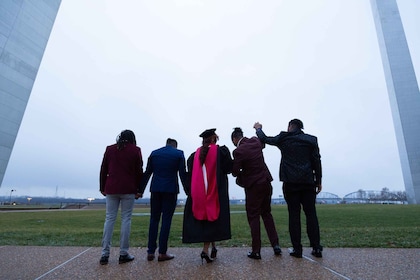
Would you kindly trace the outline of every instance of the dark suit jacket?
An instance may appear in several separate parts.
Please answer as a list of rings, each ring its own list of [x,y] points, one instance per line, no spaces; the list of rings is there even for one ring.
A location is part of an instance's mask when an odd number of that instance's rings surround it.
[[[246,188],[250,188],[254,185],[267,183],[272,181],[273,179],[266,164],[265,163],[262,151],[264,145],[257,137],[247,138],[245,137],[240,140],[238,147],[233,151],[233,158],[234,156],[233,164],[232,175],[238,179],[236,181],[239,186]]]
[[[179,193],[178,173],[183,185],[185,185],[186,175],[186,170],[185,159],[183,151],[175,148],[169,145],[165,146],[152,152],[148,159],[147,166],[142,180],[140,186],[140,193],[143,193],[152,174],[153,174],[150,190],[152,192],[156,192]]]
[[[136,192],[142,176],[142,172],[143,162],[140,148],[133,144],[127,144],[123,149],[119,150],[117,148],[117,143],[106,148],[101,166],[100,175],[100,191],[109,194],[135,194]]]
[[[281,160],[279,173],[281,181],[288,183],[313,184],[321,184],[322,173],[321,162],[321,158],[318,145],[317,138],[314,136],[304,133],[300,130],[292,132],[286,132],[282,131],[279,135],[272,137],[267,137],[260,128],[256,132],[261,141],[267,144],[277,146],[281,151],[282,156]]]

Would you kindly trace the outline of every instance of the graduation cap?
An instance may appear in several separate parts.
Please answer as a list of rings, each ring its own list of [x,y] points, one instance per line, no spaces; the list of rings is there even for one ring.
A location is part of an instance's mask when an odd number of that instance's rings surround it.
[[[212,129],[208,129],[203,132],[198,136],[204,138],[205,138],[209,137],[213,135],[215,135],[215,133],[216,129],[214,128]]]

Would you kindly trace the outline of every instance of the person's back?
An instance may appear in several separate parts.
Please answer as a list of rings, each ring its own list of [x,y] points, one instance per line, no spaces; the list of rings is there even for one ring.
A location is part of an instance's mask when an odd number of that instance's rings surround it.
[[[227,174],[231,173],[232,169],[232,161],[229,149],[225,145],[221,146],[217,145],[218,137],[214,129],[208,129],[199,135],[202,139],[202,145],[193,153],[189,157],[187,161],[188,171],[188,178],[190,182],[185,190],[188,197],[184,209],[182,239],[182,243],[199,243],[203,242],[203,247],[200,257],[203,263],[204,260],[208,263],[212,262],[217,256],[216,241],[231,239],[230,216],[228,185],[228,181]],[[212,247],[210,255],[209,253],[210,243]]]
[[[105,156],[101,168],[101,181],[104,182],[104,189],[109,194],[115,194],[136,193],[139,182],[140,184],[142,162],[141,151],[135,144],[127,143],[123,149],[118,149],[117,144],[111,145],[106,148]]]
[[[252,251],[248,253],[248,257],[254,259],[261,259],[260,251],[261,247],[260,218],[262,218],[267,234],[274,251],[275,255],[281,255],[281,249],[279,245],[279,240],[278,235],[271,212],[271,206],[272,188],[271,181],[273,180],[268,168],[265,163],[262,150],[265,147],[257,137],[248,138],[243,136],[242,128],[236,127],[232,133],[231,137],[233,144],[237,147],[233,152],[233,164],[232,175],[237,178],[236,183],[245,189],[245,206],[247,217],[251,232],[252,244]]]
[[[272,178],[267,166],[264,160],[262,149],[263,149],[263,145],[260,140],[256,137],[247,138],[243,137],[238,146],[233,152],[234,157],[235,159],[232,173],[235,176],[240,175],[238,178],[237,183],[243,187],[251,186],[256,183],[262,183],[271,182]]]
[[[142,196],[138,191],[137,193],[143,172],[142,171],[143,162],[140,148],[136,146],[136,140],[134,132],[130,130],[123,130],[117,137],[117,143],[106,147],[100,170],[100,191],[106,198],[106,214],[103,233],[102,244],[102,255],[99,262],[102,266],[108,264],[111,247],[111,241],[118,210],[121,204],[120,256],[119,261],[120,264],[132,261],[135,257],[128,253],[129,245],[129,238],[131,226],[131,217],[134,204],[134,200]]]
[[[299,130],[300,131],[286,132],[281,132],[275,144],[281,151],[280,180],[284,182],[295,183],[304,183],[313,184],[315,179],[313,170],[315,170],[315,174],[320,174],[320,159],[318,146],[316,137],[308,134],[306,134]]]
[[[146,169],[145,176],[150,176],[151,173],[153,173],[151,184],[151,192],[179,192],[178,172],[182,182],[185,178],[185,160],[183,152],[169,145],[166,146],[152,152],[149,158],[150,164],[151,165],[147,164],[150,169]]]
[[[155,252],[158,247],[159,249],[158,261],[165,261],[173,259],[175,255],[167,254],[169,234],[173,215],[177,204],[177,196],[179,192],[178,173],[184,187],[186,174],[185,165],[185,159],[183,151],[177,149],[177,140],[168,138],[166,142],[166,146],[153,151],[149,157],[143,179],[140,185],[140,193],[143,193],[150,178],[153,174],[150,190],[151,194],[150,201],[150,216],[147,257],[148,262],[155,260]],[[159,224],[162,217],[162,222],[159,237],[159,247],[157,241]]]

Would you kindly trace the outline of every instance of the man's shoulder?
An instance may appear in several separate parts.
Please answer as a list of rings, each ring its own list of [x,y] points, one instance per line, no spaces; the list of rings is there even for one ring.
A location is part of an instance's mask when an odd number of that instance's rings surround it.
[[[160,155],[163,154],[169,155],[167,154],[178,155],[184,155],[183,151],[173,147],[169,146],[166,146],[162,147],[153,151],[152,151],[151,155],[154,156]]]
[[[152,154],[154,154],[162,152],[166,149],[166,146],[165,146],[163,147],[162,147],[158,149],[152,151]]]
[[[311,135],[299,130],[300,131],[286,132],[282,132],[281,131],[280,136],[289,137],[293,137],[309,139],[316,139],[316,136]]]
[[[242,148],[245,148],[246,146],[250,146],[258,144],[259,145],[261,145],[262,142],[261,141],[258,137],[254,136],[250,138],[245,137],[242,139],[240,144],[238,148],[240,148],[242,145]]]
[[[318,145],[317,137],[314,136],[309,134],[304,133],[300,133],[300,134],[293,135],[290,139],[293,141],[297,141],[297,142],[309,144],[309,145],[314,146]]]
[[[249,138],[244,138],[242,139],[240,144],[239,145],[236,149],[239,152],[246,152],[251,150],[260,149],[262,148],[262,144],[261,140],[257,137],[253,137]]]
[[[311,141],[317,141],[317,137],[316,136],[304,133],[303,132],[302,137],[303,137]]]
[[[292,136],[292,133],[286,131],[282,131],[276,136],[278,140],[280,140],[284,138]]]
[[[254,136],[250,138],[248,138],[247,137],[248,141],[257,142],[261,143],[261,141],[258,137]]]
[[[178,149],[174,148],[173,149],[174,153],[176,153],[180,158],[181,156],[184,157],[184,153],[183,150]]]

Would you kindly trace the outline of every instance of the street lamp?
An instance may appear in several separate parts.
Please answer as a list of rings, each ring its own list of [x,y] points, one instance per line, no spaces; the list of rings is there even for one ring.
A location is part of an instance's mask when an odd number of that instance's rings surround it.
[[[17,190],[13,189],[12,189],[10,193],[10,196],[9,201],[10,199],[9,205],[12,205],[12,193]]]

